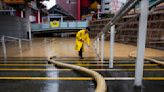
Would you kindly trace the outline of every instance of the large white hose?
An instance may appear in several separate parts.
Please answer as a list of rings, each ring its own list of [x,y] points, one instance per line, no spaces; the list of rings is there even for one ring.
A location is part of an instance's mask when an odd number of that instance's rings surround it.
[[[164,65],[164,62],[162,61],[157,60],[152,58],[146,57],[144,57],[144,59],[154,63],[156,63],[160,65]],[[135,52],[134,51],[130,53],[129,56],[129,57],[134,58],[136,58]]]
[[[94,78],[96,80],[97,84],[95,92],[106,92],[107,89],[105,80],[104,80],[103,76],[102,76],[98,73],[94,71],[80,66],[69,64],[63,63],[53,60],[50,58],[48,58],[48,61],[52,63],[57,66],[63,67],[70,68],[77,71],[83,72],[88,74]]]

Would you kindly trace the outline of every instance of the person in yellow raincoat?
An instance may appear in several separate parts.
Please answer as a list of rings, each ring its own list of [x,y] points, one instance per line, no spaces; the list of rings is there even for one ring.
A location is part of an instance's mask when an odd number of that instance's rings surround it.
[[[76,49],[79,53],[79,57],[82,59],[83,59],[82,52],[84,52],[84,46],[85,42],[89,47],[90,45],[90,40],[88,32],[90,31],[90,28],[88,27],[85,29],[83,29],[77,32],[76,36],[76,40],[75,51]]]

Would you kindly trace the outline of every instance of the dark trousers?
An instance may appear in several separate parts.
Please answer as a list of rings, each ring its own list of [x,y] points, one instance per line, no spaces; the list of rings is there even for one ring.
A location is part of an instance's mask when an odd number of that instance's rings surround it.
[[[80,59],[81,58],[83,58],[82,54],[83,44],[79,52]]]

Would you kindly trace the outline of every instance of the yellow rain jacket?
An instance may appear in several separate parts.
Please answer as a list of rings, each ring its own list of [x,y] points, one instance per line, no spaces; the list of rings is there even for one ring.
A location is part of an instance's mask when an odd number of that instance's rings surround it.
[[[75,50],[80,51],[81,48],[81,46],[83,50],[81,51],[84,51],[84,47],[84,43],[88,43],[86,44],[90,45],[90,41],[89,34],[87,32],[85,35],[85,31],[87,30],[83,29],[84,30],[80,30],[76,35],[76,41]],[[81,40],[82,40],[82,41],[81,42]],[[82,46],[83,46],[83,47],[82,47]]]

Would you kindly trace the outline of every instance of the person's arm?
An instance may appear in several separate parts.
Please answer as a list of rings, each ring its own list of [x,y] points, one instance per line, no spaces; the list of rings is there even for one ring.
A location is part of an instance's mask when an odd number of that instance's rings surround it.
[[[88,45],[89,47],[90,45],[90,41],[89,34],[87,34],[86,41]]]
[[[81,31],[80,33],[79,31],[76,35],[76,39],[79,41],[83,42],[82,35]]]

